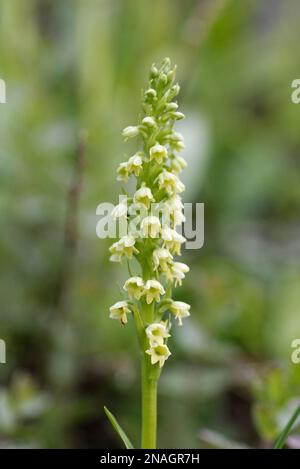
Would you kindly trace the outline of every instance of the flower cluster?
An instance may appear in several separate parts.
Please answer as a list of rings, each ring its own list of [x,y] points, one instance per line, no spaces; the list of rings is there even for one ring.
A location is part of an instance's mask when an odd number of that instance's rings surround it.
[[[142,107],[144,115],[137,125],[126,127],[123,131],[124,140],[138,138],[141,143],[141,149],[119,165],[117,172],[117,180],[126,182],[133,176],[136,180],[136,188],[134,193],[114,208],[112,215],[115,219],[124,220],[129,223],[128,232],[110,247],[111,261],[120,263],[124,258],[128,260],[135,258],[141,269],[140,273],[127,279],[123,287],[128,296],[128,300],[118,302],[110,308],[110,317],[119,320],[123,325],[127,323],[127,314],[132,313],[136,320],[144,351],[150,358],[151,364],[162,367],[170,352],[166,342],[170,335],[172,314],[181,326],[182,319],[189,316],[190,307],[187,303],[172,300],[172,287],[180,286],[189,268],[185,263],[175,261],[174,256],[181,255],[181,248],[186,239],[175,229],[185,221],[180,194],[186,189],[178,177],[186,165],[186,161],[177,154],[184,148],[183,136],[173,129],[175,122],[185,117],[178,109],[178,104],[174,100],[179,92],[179,85],[174,82],[176,67],[172,68],[167,57],[159,69],[154,64],[151,68],[148,87],[143,93]],[[139,212],[138,223],[135,216]],[[168,319],[163,317],[170,312]]]

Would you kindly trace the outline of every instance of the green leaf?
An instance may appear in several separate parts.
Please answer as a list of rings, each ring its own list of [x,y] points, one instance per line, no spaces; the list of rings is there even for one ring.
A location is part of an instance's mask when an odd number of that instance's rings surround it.
[[[274,449],[282,449],[290,433],[295,422],[300,414],[300,403],[297,408],[295,410],[290,419],[282,431],[277,438],[274,444]]]
[[[126,448],[129,449],[134,449],[134,448],[130,440],[122,428],[117,421],[113,414],[108,410],[106,406],[104,406],[104,410],[112,426],[123,442]]]

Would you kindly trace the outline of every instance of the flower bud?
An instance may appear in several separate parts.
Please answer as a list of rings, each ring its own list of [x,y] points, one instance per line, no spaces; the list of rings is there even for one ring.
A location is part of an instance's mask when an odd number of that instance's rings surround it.
[[[176,111],[178,108],[178,104],[174,102],[170,102],[172,103],[168,103],[166,106],[166,111]]]
[[[150,78],[152,79],[157,77],[158,73],[158,71],[155,65],[156,64],[153,64],[150,71]]]
[[[151,102],[157,98],[157,93],[155,89],[151,88],[149,88],[149,89],[145,91],[145,96],[149,102]]]
[[[167,76],[165,73],[160,73],[158,80],[159,78],[159,84],[160,86],[164,86],[166,85],[168,81]]]
[[[151,116],[147,116],[143,118],[142,123],[143,124],[147,126],[148,127],[152,127],[156,126],[156,122],[155,122],[154,118],[150,117]]]
[[[185,116],[182,112],[178,112],[178,111],[176,112],[171,112],[170,114],[171,118],[173,118],[175,120],[181,120],[185,118]]]

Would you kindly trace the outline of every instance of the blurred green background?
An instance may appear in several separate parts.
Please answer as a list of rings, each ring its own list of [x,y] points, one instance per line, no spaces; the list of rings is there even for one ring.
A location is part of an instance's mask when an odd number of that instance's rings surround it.
[[[176,297],[192,304],[192,316],[172,337],[172,356],[164,369],[159,390],[159,446],[172,448],[260,446],[268,447],[291,412],[300,394],[300,365],[291,364],[291,341],[300,337],[299,205],[300,107],[291,102],[291,82],[300,75],[299,37],[300,3],[296,0],[151,0],[0,0],[0,77],[7,82],[7,103],[0,106],[0,229],[1,297],[0,338],[6,340],[7,364],[0,364],[0,447],[83,448],[116,448],[121,445],[103,414],[104,403],[113,412],[136,444],[139,440],[139,374],[138,351],[132,322],[125,329],[108,319],[109,306],[120,299],[118,285],[126,279],[126,271],[108,262],[109,241],[96,238],[96,207],[103,201],[117,202],[120,188],[115,181],[115,169],[129,151],[119,134],[125,125],[134,124],[140,111],[140,90],[145,85],[150,65],[168,55],[178,66],[178,79],[181,85],[179,105],[187,117],[178,127],[186,139],[185,157],[189,164],[182,177],[187,186],[184,201],[205,202],[205,245],[201,250],[184,252],[182,260],[190,265],[191,271]],[[299,437],[294,436],[289,445],[299,446]]]

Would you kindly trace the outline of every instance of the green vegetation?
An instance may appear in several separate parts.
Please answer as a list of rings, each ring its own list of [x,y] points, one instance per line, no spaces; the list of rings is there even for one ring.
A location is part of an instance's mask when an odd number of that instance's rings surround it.
[[[205,202],[205,245],[201,250],[184,252],[183,260],[191,267],[177,299],[191,304],[191,317],[171,337],[172,356],[165,364],[158,395],[160,447],[195,447],[225,444],[271,447],[300,402],[300,365],[291,363],[291,342],[300,336],[299,191],[300,105],[291,104],[291,82],[299,77],[300,61],[297,51],[300,9],[298,0],[284,2],[252,0],[203,1],[145,0],[53,0],[0,0],[0,78],[6,81],[7,104],[0,104],[0,196],[1,218],[0,243],[1,277],[0,338],[6,341],[7,364],[0,364],[0,446],[69,447],[117,448],[121,444],[102,410],[104,404],[113,411],[134,443],[139,441],[139,369],[132,322],[124,329],[109,320],[109,307],[115,302],[128,271],[126,264],[120,269],[109,263],[107,252],[112,240],[99,240],[96,235],[96,208],[100,202],[113,201],[120,188],[115,181],[115,167],[133,153],[125,156],[121,130],[139,114],[140,93],[149,65],[169,55],[178,66],[178,80],[182,86],[178,104],[188,118],[177,124],[188,145],[183,155],[189,164],[181,175],[187,189],[183,201]],[[286,445],[295,445],[300,426],[296,421]]]

